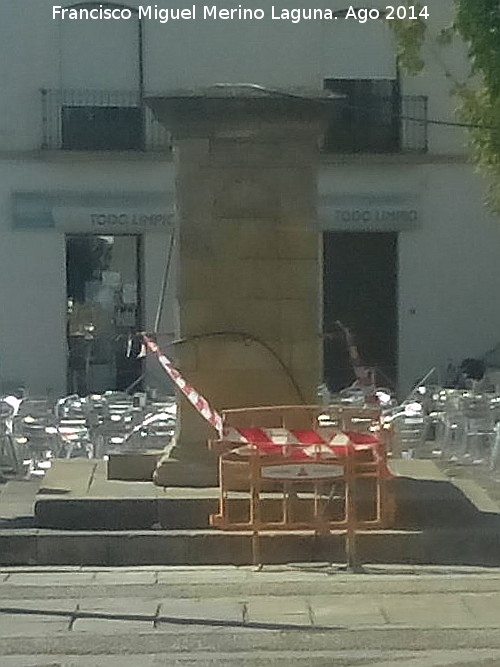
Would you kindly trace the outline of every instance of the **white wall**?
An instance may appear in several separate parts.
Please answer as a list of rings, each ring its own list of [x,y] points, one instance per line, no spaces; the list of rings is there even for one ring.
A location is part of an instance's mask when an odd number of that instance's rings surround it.
[[[437,365],[444,371],[449,360],[456,363],[467,357],[481,356],[500,342],[500,309],[498,295],[500,291],[500,219],[489,215],[484,203],[486,185],[483,180],[473,174],[470,165],[426,167],[425,225],[421,232],[401,233],[400,246],[400,293],[401,377],[406,387],[431,367]]]
[[[58,36],[56,23],[45,19],[44,12],[49,3],[30,0],[21,3],[16,0],[2,0],[2,21],[0,21],[0,84],[2,91],[0,98],[0,150],[30,150],[41,146],[41,101],[39,89],[43,87],[54,88],[59,86],[59,75]]]
[[[450,164],[405,165],[403,170],[398,165],[368,166],[331,166],[320,173],[320,194],[350,193],[355,194],[377,193],[414,195],[422,213],[422,222],[417,229],[399,232],[399,385],[403,393],[432,367],[437,366],[443,373],[449,361],[458,363],[467,357],[481,356],[500,342],[500,218],[491,216],[484,205],[486,183],[473,173],[471,165]]]
[[[470,165],[446,165],[382,166],[325,166],[320,173],[319,194],[383,192],[413,194],[419,199],[423,223],[417,230],[401,232],[399,236],[399,344],[400,384],[403,391],[435,364],[444,369],[449,361],[460,362],[464,357],[481,355],[500,341],[500,308],[497,304],[500,290],[500,220],[490,217],[483,205],[485,183],[473,174]],[[89,191],[116,191],[117,187],[136,192],[146,187],[158,192],[174,188],[173,166],[169,163],[143,164],[115,163],[112,169],[104,164],[40,164],[17,161],[3,164],[0,173],[0,220],[1,224],[0,265],[3,271],[0,286],[0,379],[27,383],[33,392],[64,391],[65,375],[65,293],[64,234],[53,230],[11,231],[10,193],[17,190],[50,191],[56,190],[81,191],[83,182]],[[152,329],[169,242],[167,235],[152,233],[144,236],[146,285],[146,329]],[[160,330],[175,335],[175,267],[172,267],[167,298]]]
[[[393,36],[383,22],[360,24],[342,19],[332,22],[306,21],[296,24],[268,19],[261,21],[205,21],[199,18],[195,21],[171,21],[165,24],[144,19],[145,47],[144,69],[146,90],[155,93],[222,82],[249,82],[278,87],[321,88],[325,77],[383,78],[396,76]],[[0,25],[0,84],[6,93],[0,97],[0,150],[29,150],[41,145],[41,113],[40,88],[77,87],[95,89],[133,90],[137,80],[137,40],[136,21],[64,21],[52,19],[53,0],[2,0],[2,21]],[[437,34],[452,20],[451,0],[431,4],[427,40],[424,51],[426,69],[419,77],[402,77],[403,93],[429,95],[429,117],[439,120],[453,120],[456,102],[449,94],[454,80],[444,78],[448,70],[459,80],[466,68],[465,49],[461,43],[443,49],[436,44]],[[430,150],[436,153],[463,153],[465,140],[463,130],[432,124],[429,128]],[[314,7],[341,9],[350,5],[344,0],[315,0]],[[275,3],[277,8],[308,7],[310,3],[282,0]],[[162,1],[155,3],[162,8],[186,7],[184,0]],[[246,0],[244,7],[252,8],[266,6],[269,15],[270,6],[259,0]],[[370,0],[366,6],[384,7],[386,3]],[[62,6],[70,6],[69,0],[59,0]],[[204,3],[196,3],[199,14]],[[133,0],[130,5],[148,4]]]
[[[271,5],[260,0],[248,0],[243,6],[250,9],[267,7],[266,19],[261,21],[202,21],[171,22],[164,25],[153,22],[146,23],[146,59],[147,87],[153,90],[165,90],[224,82],[249,82],[280,87],[321,88],[324,77],[358,75],[364,71],[366,76],[392,76],[394,72],[394,59],[389,56],[392,40],[386,28],[380,25],[368,26],[341,19],[332,22],[306,21],[297,24],[269,19]],[[343,1],[316,0],[312,5],[316,8],[330,8],[336,11],[349,5]],[[285,8],[310,7],[311,3],[282,0],[273,4],[281,10]],[[167,3],[157,2],[159,7],[185,6],[179,1]],[[362,34],[366,45],[364,49],[353,49],[351,45],[359,43]],[[221,7],[236,7],[237,3],[217,3]],[[159,53],[164,53],[164,60],[158,58]],[[203,3],[197,3],[200,12]]]
[[[422,55],[425,65],[424,69],[418,76],[402,76],[402,92],[409,95],[416,94],[428,96],[428,116],[430,120],[455,122],[459,120],[455,112],[459,101],[453,96],[452,91],[457,82],[464,81],[470,65],[467,61],[465,45],[459,39],[455,39],[451,45],[444,47],[439,45],[439,35],[442,29],[451,25],[454,17],[454,4],[446,0],[441,0],[429,4],[430,19],[427,25],[427,33]],[[430,123],[428,129],[429,152],[437,154],[462,154],[466,152],[467,138],[462,128]]]
[[[37,394],[60,393],[64,388],[65,366],[65,330],[62,315],[65,311],[64,239],[63,235],[45,231],[14,234],[3,231],[0,249],[0,262],[2,269],[0,288],[1,317],[0,324],[0,380],[4,383],[30,386],[31,392]],[[5,213],[5,198],[2,202],[2,218]]]
[[[12,229],[11,193],[18,191],[31,191],[49,193],[57,191],[82,192],[117,192],[164,191],[173,185],[173,168],[171,164],[159,161],[151,164],[138,161],[133,164],[122,160],[110,163],[93,161],[40,163],[33,161],[0,161],[0,276],[0,381],[26,384],[32,393],[45,393],[49,390],[59,393],[65,391],[66,310],[65,233],[50,229],[34,231]],[[145,235],[146,328],[152,327],[167,248],[167,234],[154,232]],[[166,330],[173,329],[172,283],[168,295],[162,327]]]
[[[116,90],[120,91],[139,90],[139,27],[137,19],[125,21],[56,21],[58,29],[61,74],[60,79],[62,88],[80,88],[94,90]]]
[[[326,77],[382,78],[395,77],[395,60],[392,34],[383,22],[359,24],[353,20],[288,22],[269,19],[270,5],[259,0],[248,0],[243,7],[252,8],[265,6],[268,12],[264,21],[171,21],[166,24],[144,19],[144,68],[146,90],[153,93],[222,82],[249,82],[284,88],[298,87],[319,89]],[[53,0],[2,0],[2,21],[0,25],[0,83],[5,93],[0,99],[0,150],[30,150],[41,145],[41,88],[77,87],[92,89],[134,89],[137,78],[137,40],[136,21],[88,21],[52,20]],[[431,95],[431,114],[449,119],[453,106],[443,85],[442,74],[431,53],[426,75],[404,83],[405,91]],[[439,128],[432,135],[436,150],[450,150],[451,143],[461,151],[462,135]],[[448,6],[451,0],[443,1],[438,8],[432,7],[431,15],[438,24],[434,32],[446,24],[447,16],[441,5]],[[314,7],[321,8],[342,9],[350,5],[344,0],[316,0]],[[275,3],[276,8],[310,7],[310,3],[281,0]],[[161,8],[186,7],[184,0],[155,2]],[[370,0],[367,6],[385,6],[380,1]],[[69,0],[59,0],[62,6],[70,6]],[[199,13],[204,3],[196,3]],[[132,0],[131,5],[147,4]]]
[[[500,227],[498,219],[491,219],[483,205],[485,186],[466,164],[353,165],[347,156],[343,164],[324,166],[320,173],[319,193],[393,192],[418,194],[423,212],[422,228],[400,233],[400,379],[403,390],[432,365],[446,366],[447,362],[482,354],[500,340],[500,309],[496,307],[500,285]],[[65,305],[64,234],[51,230],[33,232],[11,231],[11,193],[17,191],[158,191],[173,190],[173,165],[167,162],[109,156],[105,159],[72,155],[60,160],[22,155],[0,161],[0,309],[0,380],[26,382],[35,393],[64,391]],[[321,87],[323,77],[385,77],[394,75],[393,44],[386,26],[304,22],[297,25],[283,22],[192,22],[163,24],[145,21],[145,88],[152,93],[218,82],[248,81],[280,87]],[[0,155],[6,151],[31,151],[41,145],[41,110],[39,89],[66,86],[132,88],[135,82],[136,21],[126,24],[73,24],[62,26],[51,18],[52,0],[1,0],[0,47]],[[465,66],[462,44],[441,50],[435,46],[436,35],[451,19],[451,0],[430,4],[431,19],[425,51],[426,69],[419,77],[402,79],[403,93],[429,95],[429,117],[439,120],[452,120],[455,101],[449,96],[450,82],[443,75],[448,69],[458,76]],[[167,237],[146,234],[146,328],[152,327],[167,247]],[[463,130],[432,124],[429,128],[431,153],[463,153],[465,140]],[[313,5],[339,9],[348,5],[342,0],[317,0]],[[304,1],[282,0],[276,7],[308,6]],[[185,6],[180,0],[158,0],[159,7]],[[175,323],[167,317],[160,329],[175,332]],[[105,31],[110,45],[92,46]],[[245,7],[263,6],[260,0],[247,0]],[[368,7],[385,4],[369,0]],[[171,281],[168,304],[173,300]]]

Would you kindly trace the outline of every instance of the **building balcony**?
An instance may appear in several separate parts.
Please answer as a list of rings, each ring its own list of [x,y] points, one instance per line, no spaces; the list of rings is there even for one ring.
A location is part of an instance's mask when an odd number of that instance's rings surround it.
[[[74,89],[52,90],[42,89],[42,148],[49,150],[80,151],[117,151],[168,152],[171,148],[171,136],[154,117],[150,108],[146,106],[137,92],[116,91],[78,90]],[[427,149],[427,96],[401,96],[393,94],[387,96],[358,94],[336,104],[323,143],[323,151],[327,154],[388,153],[425,153]]]
[[[346,99],[338,104],[334,112],[323,143],[323,151],[330,154],[385,153],[424,153],[428,151],[427,97],[416,95],[398,96],[400,95],[380,96],[373,95]]]
[[[43,89],[41,93],[42,97],[42,149],[53,150],[78,151],[148,151],[169,152],[171,143],[169,134],[160,123],[156,121],[150,109],[145,105],[138,92],[115,91],[77,90],[70,89],[60,90],[51,90]]]

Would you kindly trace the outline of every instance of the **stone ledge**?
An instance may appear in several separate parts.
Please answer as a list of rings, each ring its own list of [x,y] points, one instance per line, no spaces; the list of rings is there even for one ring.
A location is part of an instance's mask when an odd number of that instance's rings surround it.
[[[90,565],[109,566],[142,565],[247,565],[251,563],[251,532],[221,532],[213,530],[142,531],[73,531],[19,530],[0,532],[0,565]],[[496,530],[436,530],[432,531],[367,531],[358,533],[358,549],[361,562],[383,564],[500,566],[500,532]],[[308,533],[263,533],[261,537],[262,561],[267,564],[295,562],[344,562],[344,532],[337,531],[319,539]]]

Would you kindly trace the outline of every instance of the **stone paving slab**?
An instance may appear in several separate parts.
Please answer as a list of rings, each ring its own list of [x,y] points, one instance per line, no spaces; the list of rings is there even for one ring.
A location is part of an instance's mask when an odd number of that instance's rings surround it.
[[[277,625],[274,629],[246,627],[236,631],[232,628],[221,628],[213,632],[199,631],[193,626],[170,634],[155,630],[144,632],[74,632],[56,633],[44,636],[5,637],[0,644],[3,655],[32,655],[48,657],[60,653],[71,655],[136,655],[160,653],[181,654],[189,660],[189,654],[194,652],[200,656],[223,652],[234,659],[231,667],[239,666],[238,657],[243,654],[267,653],[265,664],[273,664],[273,657],[281,652],[288,652],[289,657],[298,653],[310,657],[311,652],[345,650],[383,649],[387,651],[400,651],[404,650],[418,652],[434,649],[500,649],[500,634],[497,629],[479,628],[448,628],[445,633],[443,627],[425,628],[389,627],[381,628],[360,627],[324,631],[309,627],[281,628]],[[330,667],[330,662],[323,667]]]
[[[461,667],[480,663],[482,667],[497,667],[500,662],[500,651],[488,649],[447,651],[420,651],[417,658],[414,652],[406,651],[392,651],[388,660],[386,651],[369,649],[358,651],[348,651],[334,650],[297,652],[292,650],[267,652],[257,651],[228,653],[220,652],[209,654],[194,651],[189,653],[189,657],[185,654],[159,653],[155,655],[145,654],[116,656],[103,654],[95,656],[81,656],[53,655],[42,658],[26,656],[3,656],[2,667],[189,667],[236,667],[261,667],[269,663],[274,667],[346,667],[364,665],[375,667],[399,667],[404,664],[413,667]]]
[[[157,487],[151,482],[133,482],[102,480],[93,480],[91,485],[81,497],[76,495],[72,498],[82,497],[95,500],[118,499],[145,498],[152,499],[163,498],[164,494],[161,488]]]
[[[203,598],[181,599],[163,598],[159,600],[159,612],[160,622],[157,629],[162,629],[162,625],[168,624],[168,618],[183,619],[191,621],[202,620],[215,622],[220,621],[231,622],[235,624],[244,622],[245,618],[245,603],[233,598]]]
[[[441,593],[437,594],[426,593],[402,596],[397,594],[382,596],[378,599],[388,623],[392,625],[402,625],[427,628],[432,627],[482,627],[482,624],[466,606],[462,604],[461,597],[457,595]],[[483,594],[478,594],[476,598],[482,598]],[[500,626],[500,615],[499,613],[498,625]]]
[[[154,629],[153,619],[158,609],[158,602],[150,598],[121,598],[117,597],[109,598],[92,597],[79,600],[78,614],[92,614],[96,617],[77,617],[72,627],[72,632],[115,633],[144,632]]]
[[[7,635],[14,619],[19,617],[25,632],[27,619],[32,616],[34,623],[64,621],[68,625],[71,615],[77,616],[71,629],[81,631],[97,631],[101,620],[101,631],[145,630],[153,627],[153,617],[158,616],[161,626],[168,625],[173,618],[187,625],[201,621],[206,625],[217,627],[218,622],[279,625],[350,627],[358,625],[382,625],[392,622],[408,625],[421,624],[422,610],[439,606],[438,615],[443,616],[443,606],[461,601],[455,596],[449,601],[450,596],[432,595],[398,599],[402,596],[391,596],[387,608],[384,601],[388,596],[371,597],[364,595],[346,596],[329,596],[321,595],[308,599],[299,596],[275,597],[271,596],[241,595],[236,598],[201,598],[181,599],[167,598],[157,599],[152,590],[154,597],[142,598],[99,597],[101,588],[94,587],[94,596],[79,599],[17,600],[2,600],[0,611],[3,619],[7,619]],[[458,624],[467,627],[475,625],[472,612],[465,618],[458,621],[447,616],[451,626]],[[391,605],[396,608],[397,618],[391,619]],[[409,619],[405,615],[408,607],[413,611]],[[472,601],[481,608],[477,595]],[[428,626],[428,614],[425,618],[424,628]],[[96,617],[78,618],[82,614]]]
[[[259,572],[249,567],[159,568],[64,568],[56,572],[46,568],[18,571],[13,568],[0,569],[0,666],[5,667],[120,667],[164,665],[183,667],[261,667],[267,663],[277,667],[343,667],[367,665],[374,667],[461,667],[481,661],[482,667],[500,665],[500,569],[378,566],[359,576],[326,567],[272,567]],[[40,592],[39,597],[28,597],[34,588]],[[216,591],[213,598],[204,594],[208,589]],[[6,595],[14,589],[22,598]]]
[[[217,568],[200,566],[195,568],[164,569],[157,570],[157,584],[174,584],[184,582],[188,582],[191,584],[202,584],[207,582],[207,577],[211,581],[220,585],[246,581],[252,574],[250,569],[245,567],[219,567]]]
[[[334,626],[349,627],[367,625],[383,625],[387,623],[387,619],[380,605],[377,597],[360,594],[347,596],[341,595],[317,595],[309,599],[309,604],[312,610],[314,624],[321,626]]]
[[[61,633],[67,633],[70,621],[69,616],[67,619],[59,617],[55,618],[39,615],[11,616],[4,618],[5,615],[0,614],[0,638],[29,637],[39,636],[44,637],[50,634]]]
[[[64,493],[64,498],[70,499],[91,497],[104,498],[164,498],[189,499],[193,498],[206,499],[215,499],[219,497],[219,487],[203,488],[193,488],[175,487],[169,488],[159,487],[150,482],[142,482],[111,480],[107,480],[106,462],[102,460],[74,459],[57,459],[47,472],[41,485],[45,492],[38,497],[44,501],[49,501],[53,493],[57,497],[57,492]]]
[[[42,586],[46,587],[71,585],[72,586],[86,586],[93,582],[96,573],[89,571],[81,571],[77,574],[70,572],[45,572],[41,573],[37,572],[23,572],[19,573],[11,572],[8,581],[9,585],[16,586]]]
[[[0,600],[75,597],[152,597],[156,599],[172,597],[185,599],[202,597],[221,598],[258,595],[279,597],[292,594],[306,596],[327,595],[331,598],[351,598],[356,596],[396,594],[410,597],[427,593],[438,594],[460,593],[493,595],[500,594],[500,570],[492,568],[461,568],[401,566],[380,565],[366,568],[367,573],[355,575],[346,573],[339,567],[298,567],[274,566],[258,572],[250,567],[195,567],[137,568],[65,568],[60,571],[53,571],[49,568],[36,568],[30,571],[22,568],[5,568],[0,570]]]
[[[489,513],[496,514],[500,513],[500,504],[490,497],[491,496],[473,480],[461,479],[453,479],[452,482],[475,506],[479,511]]]
[[[40,485],[40,480],[25,480],[21,481],[13,480],[8,482],[0,487],[0,527],[8,527],[12,525],[25,524],[31,524],[33,519],[36,496]]]
[[[143,482],[112,480],[107,478],[107,461],[99,460],[85,495],[88,497],[99,496],[104,498],[139,497],[157,498],[163,496],[163,490],[159,487],[155,486],[152,482]]]
[[[98,571],[94,572],[94,577],[93,581],[97,586],[106,585],[123,585],[124,577],[126,577],[127,585],[136,584],[146,585],[151,584],[156,584],[158,581],[158,574],[155,570],[147,571],[131,571],[129,569],[126,573],[114,570],[109,571]]]
[[[78,494],[85,495],[90,487],[91,479],[100,463],[104,463],[104,461],[93,460],[79,458],[75,459],[57,459],[47,471],[40,488],[40,493],[74,495]]]
[[[23,655],[2,657],[2,667],[158,667],[161,665],[172,665],[169,654],[165,653],[161,655],[150,655],[146,654],[131,656],[112,656],[108,655],[88,656],[79,656],[53,655],[42,657],[29,656]]]
[[[247,598],[246,602],[248,622],[276,624],[308,626],[312,626],[311,613],[306,600],[302,597],[288,596],[284,600],[282,597],[262,596],[252,596]]]
[[[115,619],[89,618],[77,618],[72,627],[72,633],[84,633],[104,635],[117,634],[121,633],[125,635],[138,633],[153,630],[153,622]]]
[[[402,477],[407,477],[413,479],[440,481],[449,481],[449,479],[443,471],[439,469],[435,462],[431,460],[421,459],[393,459],[389,461],[388,466],[393,474]]]
[[[30,612],[40,611],[40,615],[45,615],[49,618],[53,616],[55,618],[60,615],[70,617],[76,610],[79,603],[78,596],[71,598],[56,598],[34,599],[27,598],[19,599],[9,599],[1,598],[0,605],[1,613],[9,615],[6,609],[18,609],[21,616],[23,610]]]
[[[158,602],[154,597],[121,597],[117,596],[109,597],[99,597],[99,589],[95,589],[93,598],[88,597],[79,599],[79,611],[99,614],[111,614],[123,616],[125,621],[127,616],[136,616],[153,617],[157,614]]]
[[[76,599],[51,599],[49,600],[23,600],[21,604],[18,600],[2,600],[0,607],[4,609],[17,609],[16,613],[0,611],[0,637],[11,637],[42,636],[49,634],[68,632],[72,614],[77,608],[78,603]],[[31,612],[40,611],[40,614],[30,613],[23,614],[23,610]]]
[[[462,593],[460,596],[462,603],[482,626],[499,627],[500,607],[500,592],[494,593],[484,593],[480,595],[468,594]]]

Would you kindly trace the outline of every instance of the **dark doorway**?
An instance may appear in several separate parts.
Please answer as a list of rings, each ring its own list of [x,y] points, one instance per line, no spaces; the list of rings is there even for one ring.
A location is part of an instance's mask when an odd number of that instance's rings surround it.
[[[362,232],[326,232],[324,236],[323,270],[324,330],[325,335],[324,352],[325,380],[332,392],[350,385],[355,379],[348,353],[345,336],[335,323],[339,320],[351,330],[363,362],[377,369],[377,381],[379,385],[395,387],[397,379],[398,320],[397,307],[398,242],[397,233]]]
[[[141,237],[134,235],[103,235],[80,234],[66,236],[67,309],[67,328],[69,357],[68,364],[68,392],[82,395],[109,390],[124,390],[140,376],[142,371],[141,361],[126,356],[129,333],[135,333],[141,329]]]

